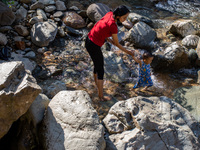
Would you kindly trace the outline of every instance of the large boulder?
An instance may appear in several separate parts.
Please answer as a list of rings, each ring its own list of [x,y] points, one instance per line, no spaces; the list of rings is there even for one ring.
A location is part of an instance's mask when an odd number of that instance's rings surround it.
[[[65,12],[64,14],[63,21],[66,25],[76,29],[82,28],[86,26],[86,24],[84,20],[81,16],[74,12]]]
[[[125,40],[131,42],[129,43],[133,43],[136,47],[145,48],[149,47],[151,46],[151,42],[153,42],[156,38],[156,33],[150,26],[143,22],[139,22],[137,23],[129,30],[126,38],[125,39]]]
[[[10,8],[7,7],[4,3],[0,2],[0,25],[4,25],[2,26],[7,25],[11,25],[15,20],[15,15]]]
[[[84,91],[61,91],[52,99],[47,110],[44,120],[43,127],[43,138],[44,149],[51,150],[62,150],[69,149],[79,150],[88,149],[103,150],[105,149],[104,130],[103,126],[100,124],[99,119],[97,113],[94,109],[91,104],[91,100],[88,94]]]
[[[198,122],[192,117],[188,111],[178,104],[172,100],[166,97],[143,97],[139,96],[139,97],[132,98],[125,101],[121,101],[112,106],[108,114],[103,121],[109,133],[106,139],[106,150],[137,149],[150,149],[154,150],[158,149],[162,150],[173,149],[199,149],[200,145],[200,132]]]
[[[41,91],[41,88],[38,86],[36,81],[32,76],[30,72],[25,71],[23,63],[18,61],[14,61],[12,62],[5,62],[0,64],[0,94],[0,138],[1,138],[7,133],[11,126],[14,121],[15,121],[27,111],[32,103]]]
[[[106,13],[110,11],[110,9],[107,5],[100,3],[93,3],[95,4],[91,4],[87,9],[87,14],[88,18],[94,22],[96,22],[100,20]]]
[[[200,36],[194,35],[189,35],[184,38],[183,39],[182,41],[181,41],[184,46],[188,48],[193,48],[193,49],[197,48],[197,45],[200,38],[198,37]]]
[[[180,43],[174,42],[173,42],[165,49],[163,53],[158,52],[154,52],[154,56],[155,56],[153,61],[151,65],[155,70],[170,71],[176,71],[182,68],[185,68],[190,67],[190,63],[188,55],[188,50],[184,47],[179,44]]]
[[[189,35],[194,35],[198,33],[199,32],[198,30],[200,29],[196,28],[199,26],[198,23],[195,22],[191,20],[178,20],[173,23],[171,25],[168,31],[175,35],[183,37],[183,38]]]
[[[33,25],[32,29],[31,30],[31,39],[34,44],[40,47],[48,46],[50,42],[54,40],[57,33],[57,31],[58,29],[56,24],[52,21],[48,21],[44,22],[39,22]]]

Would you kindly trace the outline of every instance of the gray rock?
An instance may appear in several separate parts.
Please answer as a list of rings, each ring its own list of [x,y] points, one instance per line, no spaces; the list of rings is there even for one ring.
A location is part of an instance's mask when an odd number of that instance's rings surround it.
[[[54,22],[50,21],[46,21],[48,22],[41,22],[34,24],[31,30],[31,39],[34,44],[40,47],[47,46],[49,45],[49,42],[53,41],[57,33],[57,26]]]
[[[197,28],[195,27],[199,25],[196,25],[196,23],[191,20],[178,20],[173,23],[171,25],[168,31],[175,35],[178,35],[184,38],[185,37],[189,35],[195,35],[198,31],[198,29],[195,29]]]
[[[134,24],[138,22],[143,22],[149,25],[150,26],[151,26],[153,22],[152,21],[150,18],[143,16],[140,15],[135,13],[130,13],[127,19]]]
[[[179,88],[174,91],[174,100],[177,102],[189,111],[194,118],[198,121],[200,121],[200,111],[199,107],[200,107],[199,101],[200,95],[200,87],[198,86],[192,86],[190,87],[185,87]]]
[[[91,4],[87,9],[87,15],[89,18],[90,19],[94,22],[96,22],[100,20],[106,13],[110,11],[110,9],[107,5],[100,3],[93,3],[95,4]]]
[[[29,70],[31,73],[35,68],[37,64],[36,63],[36,62],[33,61],[27,58],[25,58],[24,53],[26,52],[20,51],[15,51],[17,52],[12,52],[11,55],[12,61],[22,61],[26,70]]]
[[[190,61],[191,64],[194,65],[195,65],[195,63],[198,58],[198,56],[195,50],[194,49],[190,49],[188,53],[188,57]]]
[[[57,11],[57,12],[53,14],[54,19],[55,18],[59,18],[63,16],[64,15],[62,11]]]
[[[185,47],[190,48],[191,48],[195,49],[197,46],[199,39],[200,39],[199,36],[195,35],[190,35],[186,36],[184,39],[183,37],[182,43]]]
[[[198,76],[197,83],[199,83],[200,85],[200,69],[198,72]]]
[[[56,11],[56,7],[52,5],[47,6],[45,8],[45,12],[49,13],[54,11],[55,9]]]
[[[43,20],[45,20],[46,22],[47,18],[47,17],[45,13],[42,9],[37,9],[37,14],[38,16],[42,16]]]
[[[11,26],[2,26],[4,27],[0,27],[0,32],[2,32],[3,33],[13,29]]]
[[[0,38],[1,36],[0,41],[0,45],[6,45],[7,44],[8,40],[6,36],[7,35],[5,35],[1,33],[0,34]]]
[[[41,1],[44,5],[48,6],[49,5],[54,5],[55,4],[54,0],[39,0],[40,3]]]
[[[58,28],[58,34],[62,37],[66,36],[65,35],[64,29],[62,28]]]
[[[8,131],[14,121],[15,121],[26,112],[32,103],[41,91],[41,89],[37,84],[36,80],[34,79],[30,73],[25,71],[23,63],[18,61],[12,61],[14,62],[9,62],[1,63],[0,66],[0,73],[1,71],[0,78],[0,110],[1,108],[0,116],[1,120],[0,121],[0,138],[2,138]]]
[[[173,42],[165,49],[163,53],[160,54],[159,52],[154,52],[154,56],[155,56],[153,61],[151,65],[155,70],[172,71],[176,71],[182,68],[186,68],[190,66],[190,63],[188,55],[188,51],[185,47],[180,45],[176,42]]]
[[[16,14],[16,20],[14,20],[18,22],[26,18],[27,14],[27,10],[23,7],[22,6],[16,11],[15,16]]]
[[[166,97],[145,97],[137,96],[139,97],[132,98],[125,101],[121,101],[112,106],[107,115],[103,121],[110,134],[111,135],[107,135],[106,142],[106,150],[137,149],[150,149],[155,150],[160,149],[164,150],[171,149],[198,149],[200,146],[200,134],[198,122],[192,117],[188,111],[175,102],[170,99]],[[121,131],[122,132],[115,133],[115,131]]]
[[[64,29],[66,33],[67,32],[69,35],[76,36],[80,36],[82,34],[77,30],[76,30],[68,26],[67,25]]]
[[[125,40],[131,42],[129,43],[133,43],[136,47],[145,48],[150,46],[152,41],[153,42],[156,38],[156,33],[150,26],[143,22],[139,22],[135,24],[129,31],[126,38],[125,39]]]
[[[198,44],[196,50],[199,60],[200,58],[200,40],[199,38]]]
[[[32,18],[29,20],[29,23],[33,25],[34,24],[41,22],[43,22],[43,16],[36,16]]]
[[[29,31],[28,31],[27,27],[21,25],[17,25],[14,27],[18,34],[22,36],[28,36],[29,35]]]
[[[27,112],[27,116],[28,115],[30,120],[32,121],[35,128],[39,127],[38,126],[42,121],[44,117],[45,111],[47,108],[50,101],[47,96],[43,94],[39,94],[35,100],[33,102]]]
[[[5,25],[12,25],[12,24],[15,20],[16,16],[15,18],[15,15],[10,8],[7,7],[4,3],[0,2],[0,25],[4,26]]]
[[[40,84],[41,88],[42,86],[43,92],[43,93],[49,97],[49,98],[53,98],[56,94],[60,92],[60,91],[67,90],[65,83],[61,81],[57,80],[52,80],[54,81],[48,80],[45,81],[41,83]]]
[[[56,7],[58,11],[65,11],[66,9],[65,3],[62,1],[58,0],[57,2],[56,0]]]
[[[35,59],[36,57],[36,56],[35,52],[31,51],[27,53],[26,52],[25,57],[32,59]]]
[[[119,57],[112,52],[110,51],[104,51],[103,53],[104,57],[104,61],[105,77],[114,82],[121,83],[127,81],[130,76],[130,71],[124,63],[121,57]]]
[[[44,8],[44,4],[42,2],[38,1],[36,2],[30,6],[31,11],[32,10],[39,9],[43,9]]]
[[[167,20],[161,19],[152,19],[153,24],[153,28],[155,29],[164,28],[170,27],[169,26],[174,22],[170,20],[165,19]]]
[[[180,15],[182,16],[193,17],[199,14],[200,12],[199,6],[199,2],[198,0],[196,1],[197,0],[192,1],[188,0],[184,1],[181,0],[171,1],[170,2],[157,0],[151,0],[153,3],[153,1],[156,2],[155,6],[160,9],[168,10],[166,11],[168,12],[175,13]]]
[[[80,150],[84,149],[97,150],[105,150],[104,130],[103,126],[100,124],[99,119],[97,113],[91,104],[91,100],[88,94],[84,91],[61,91],[52,99],[47,110],[44,120],[44,126],[43,124],[44,130],[44,140],[43,144],[45,149],[50,150],[62,150],[69,149]]]

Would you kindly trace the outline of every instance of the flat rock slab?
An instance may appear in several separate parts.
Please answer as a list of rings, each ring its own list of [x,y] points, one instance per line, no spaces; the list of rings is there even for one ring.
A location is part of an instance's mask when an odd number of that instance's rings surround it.
[[[200,86],[193,86],[191,87],[185,87],[179,88],[174,91],[174,100],[180,104],[181,105],[188,110],[195,119],[200,122]]]

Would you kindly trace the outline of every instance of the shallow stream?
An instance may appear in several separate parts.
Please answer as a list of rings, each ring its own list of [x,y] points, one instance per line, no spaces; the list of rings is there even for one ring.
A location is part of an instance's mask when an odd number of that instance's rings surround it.
[[[154,86],[149,89],[149,91],[137,93],[131,89],[134,85],[134,79],[130,78],[128,82],[124,83],[115,83],[105,78],[104,85],[104,89],[105,95],[108,95],[112,97],[112,101],[103,102],[99,102],[98,98],[97,91],[92,75],[93,73],[91,68],[87,68],[80,71],[80,67],[78,75],[76,72],[77,68],[77,64],[81,61],[85,62],[86,64],[89,63],[90,59],[87,53],[78,53],[79,49],[84,49],[84,43],[83,38],[79,37],[75,38],[71,37],[67,37],[67,39],[59,40],[64,44],[57,43],[54,41],[52,49],[51,54],[52,58],[48,59],[44,57],[42,62],[47,66],[52,63],[57,66],[57,68],[64,70],[72,69],[72,77],[65,75],[55,76],[54,79],[58,79],[65,82],[68,90],[84,90],[88,92],[92,100],[93,106],[97,111],[101,120],[103,119],[109,110],[112,105],[121,100],[126,100],[132,97],[140,95],[143,96],[166,96],[173,99],[173,93],[175,89],[186,86],[192,86],[196,85],[198,68],[183,69],[175,73],[152,72],[152,77]],[[164,10],[165,6],[158,5],[159,9],[154,7],[153,9],[151,5],[141,5],[142,3],[136,4],[138,3],[133,3],[131,10],[136,13],[146,16],[154,20],[159,19],[166,23],[171,22],[177,19],[184,18],[191,18],[194,16],[189,16],[188,14],[184,15],[180,13],[172,13],[174,12]],[[164,35],[162,40],[167,43],[167,39]],[[84,30],[82,31],[83,35],[88,33]],[[75,51],[76,49],[77,53],[72,53],[71,50]],[[77,76],[76,79],[73,77]]]

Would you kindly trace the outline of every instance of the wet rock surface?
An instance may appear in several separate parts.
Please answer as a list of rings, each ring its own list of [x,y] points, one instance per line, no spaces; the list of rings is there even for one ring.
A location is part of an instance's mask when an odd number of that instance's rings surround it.
[[[36,79],[38,83],[42,88],[42,94],[45,93],[50,100],[60,91],[65,90],[82,90],[86,91],[91,99],[88,104],[95,109],[100,120],[98,124],[100,126],[102,120],[106,117],[107,121],[114,116],[109,113],[110,108],[117,102],[124,102],[131,98],[135,98],[138,96],[144,96],[151,101],[152,96],[166,96],[173,99],[173,91],[177,88],[188,86],[199,86],[198,72],[199,68],[199,45],[196,43],[199,36],[198,19],[194,14],[198,12],[198,6],[196,0],[193,4],[188,1],[184,4],[178,0],[179,4],[173,6],[173,11],[171,8],[172,1],[165,2],[163,1],[145,0],[137,1],[128,0],[124,1],[104,1],[100,0],[94,2],[102,2],[101,7],[91,7],[96,10],[90,10],[91,19],[87,13],[87,9],[94,1],[68,1],[63,2],[50,0],[30,3],[28,0],[25,5],[21,2],[14,2],[11,9],[15,12],[17,19],[11,26],[0,26],[0,31],[3,38],[0,41],[0,50],[6,45],[12,48],[11,56],[8,61],[18,60],[23,61],[26,70],[30,71]],[[104,102],[100,102],[98,98],[97,89],[93,77],[93,64],[85,48],[84,43],[86,36],[95,22],[101,14],[115,8],[118,4],[126,4],[131,11],[130,19],[122,26],[118,26],[119,34],[118,36],[120,43],[128,49],[134,50],[137,57],[141,58],[143,51],[150,49],[155,55],[152,65],[152,77],[154,84],[148,91],[142,92],[136,92],[131,89],[137,81],[138,73],[138,64],[134,62],[130,56],[124,53],[116,47],[106,43],[102,48],[105,59],[105,68],[104,93],[111,97],[111,101]],[[165,121],[170,123],[165,125],[158,123],[156,119],[152,120],[142,113],[137,116],[136,124],[132,122],[130,114],[123,106],[120,105],[118,115],[113,118],[117,122],[112,122],[107,127],[110,133],[115,134],[119,134],[119,136],[110,136],[111,141],[107,140],[111,149],[124,147],[114,140],[120,140],[132,147],[132,136],[137,137],[134,141],[138,141],[136,148],[147,148],[140,145],[142,142],[136,139],[141,139],[147,143],[152,148],[156,146],[162,149],[171,148],[175,145],[170,139],[168,143],[165,137],[169,135],[173,139],[177,140],[177,145],[183,144],[185,149],[189,145],[194,147],[199,144],[193,134],[196,129],[195,127],[188,131],[191,126],[183,125],[188,129],[182,129],[181,125],[182,117]],[[12,133],[7,136],[7,143],[8,147],[24,149],[32,148],[39,149],[42,144],[40,143],[43,138],[38,141],[38,137],[36,130],[41,119],[44,115],[46,105],[41,105],[40,114],[35,116],[33,120],[21,117],[11,128]],[[137,24],[137,33],[141,35],[135,37],[139,42],[134,43],[133,39],[130,41],[123,41],[128,33]],[[62,20],[64,13],[71,11],[79,17],[72,16],[70,20],[71,27],[66,25]],[[189,138],[188,142],[179,139],[181,133]],[[79,25],[81,20],[85,22],[85,26],[77,29],[75,26]],[[188,8],[195,11],[189,15],[183,8]],[[153,34],[146,34],[146,28],[141,28],[141,24],[148,27],[148,31]],[[32,29],[36,24],[43,25],[38,27],[38,31]],[[44,23],[45,21],[54,26],[53,29]],[[156,143],[150,143],[152,137],[154,137]],[[3,143],[4,139],[0,141],[0,150]],[[176,131],[177,138],[171,134]],[[173,30],[169,30],[171,25],[174,25]],[[100,8],[109,8],[105,10],[97,10]],[[190,145],[191,138],[195,141]],[[143,128],[137,128],[137,123]],[[166,136],[162,137],[161,131]],[[162,6],[169,6],[169,9]],[[179,14],[180,9],[184,10]],[[138,111],[135,107],[133,111]],[[178,25],[175,21],[179,20]],[[145,134],[146,141],[143,139]],[[0,61],[1,64],[6,61]],[[144,130],[150,130],[145,133]],[[181,8],[179,6],[187,6]],[[158,97],[158,105],[160,100]],[[40,121],[36,121],[38,117]],[[130,129],[134,129],[134,133]],[[17,147],[16,143],[20,143]],[[137,46],[141,48],[136,49]],[[187,106],[186,109],[190,110]],[[97,13],[96,15],[91,13]]]

